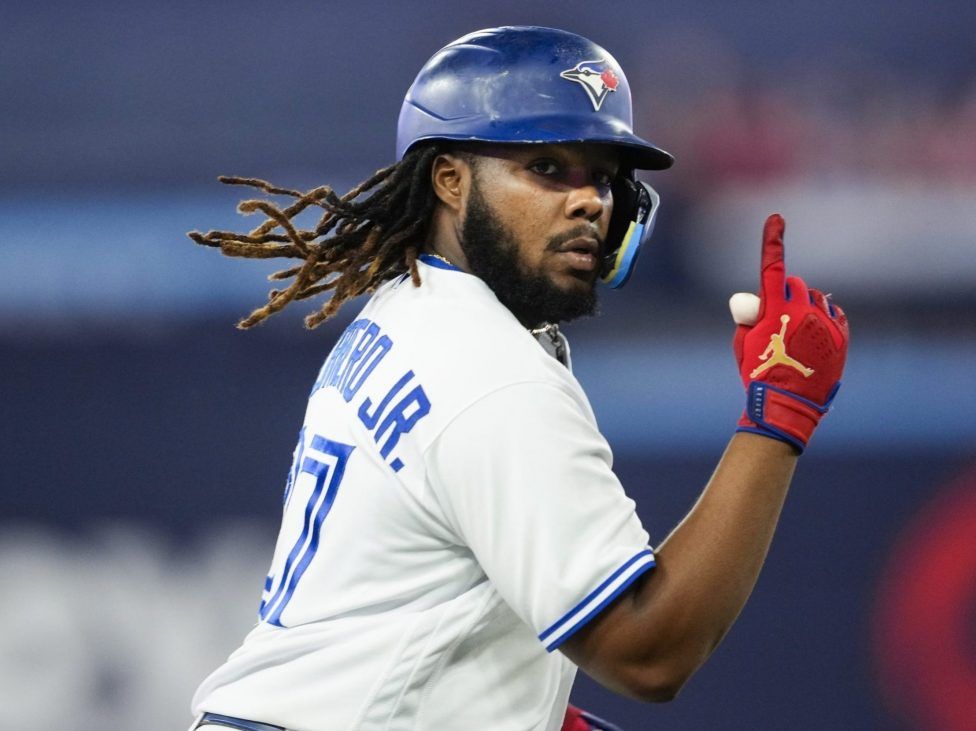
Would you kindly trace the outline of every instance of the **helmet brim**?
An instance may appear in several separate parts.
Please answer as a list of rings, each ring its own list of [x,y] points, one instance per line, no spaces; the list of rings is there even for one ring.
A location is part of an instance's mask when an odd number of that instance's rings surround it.
[[[473,125],[470,116],[452,120],[439,118],[435,114],[437,131],[422,135],[412,140],[408,148],[398,152],[399,159],[411,148],[424,141],[437,139],[507,144],[540,144],[583,143],[611,145],[620,149],[622,166],[630,168],[645,170],[663,170],[671,167],[675,159],[669,153],[632,133],[623,125],[608,125],[608,120],[577,115],[557,115],[507,120],[496,129],[490,121]],[[411,104],[417,114],[431,115],[417,104]],[[450,130],[456,124],[458,130]]]

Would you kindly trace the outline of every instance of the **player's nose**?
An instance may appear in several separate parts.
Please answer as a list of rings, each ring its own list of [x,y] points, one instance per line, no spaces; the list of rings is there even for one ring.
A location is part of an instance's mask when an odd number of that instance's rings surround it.
[[[593,183],[587,183],[574,186],[568,194],[566,200],[566,216],[573,219],[585,219],[592,222],[598,221],[610,204],[609,200],[599,186]]]

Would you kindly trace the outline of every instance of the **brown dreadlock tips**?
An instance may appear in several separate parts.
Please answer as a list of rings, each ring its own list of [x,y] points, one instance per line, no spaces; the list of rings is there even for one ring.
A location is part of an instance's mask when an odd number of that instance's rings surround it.
[[[196,243],[201,245],[218,248],[220,247],[220,242],[208,238],[208,235],[204,235],[197,231],[187,232],[187,236]]]
[[[442,147],[432,142],[410,151],[400,162],[379,171],[339,197],[331,186],[323,185],[306,192],[279,187],[261,179],[222,175],[217,178],[222,184],[250,186],[270,195],[280,195],[294,199],[284,209],[267,200],[243,200],[236,208],[243,215],[261,212],[268,218],[250,232],[192,231],[186,235],[197,244],[220,249],[227,256],[256,259],[289,258],[302,262],[269,275],[271,281],[295,278],[285,289],[270,291],[267,303],[239,321],[236,327],[247,330],[296,300],[332,292],[327,301],[305,319],[306,327],[313,328],[333,316],[343,304],[363,293],[373,292],[379,284],[408,271],[415,286],[421,285],[417,268],[418,242],[422,241],[437,200],[430,183],[431,166]],[[296,229],[294,218],[309,208],[318,208],[322,212],[313,229]],[[364,200],[358,198],[369,191]]]

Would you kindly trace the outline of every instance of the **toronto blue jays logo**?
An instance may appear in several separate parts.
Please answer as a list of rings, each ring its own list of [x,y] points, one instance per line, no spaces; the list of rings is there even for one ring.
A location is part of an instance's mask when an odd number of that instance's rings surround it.
[[[589,61],[582,61],[573,68],[559,73],[562,78],[579,83],[586,92],[595,110],[599,111],[602,104],[608,94],[615,91],[619,83],[619,79],[604,59]]]

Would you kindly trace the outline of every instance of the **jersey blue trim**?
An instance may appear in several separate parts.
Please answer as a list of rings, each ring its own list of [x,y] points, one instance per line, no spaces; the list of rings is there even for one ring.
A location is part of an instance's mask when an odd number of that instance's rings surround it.
[[[287,731],[282,727],[214,713],[204,713],[193,727],[195,729],[205,725],[217,725],[241,731]]]
[[[421,261],[430,266],[446,270],[455,271],[462,271],[460,268],[433,255],[425,253],[418,257]]]
[[[550,644],[546,645],[547,651],[551,652],[557,648],[611,602],[632,584],[641,575],[656,565],[651,549],[646,549],[639,552],[628,560],[570,610],[546,630],[538,636],[543,643],[549,637],[563,628],[584,607],[595,598],[617,579],[629,570],[634,571],[621,584],[595,607],[583,616],[572,623],[571,627]],[[649,561],[632,569],[636,562],[649,557]]]

